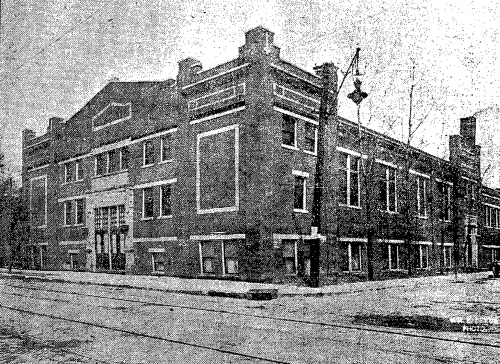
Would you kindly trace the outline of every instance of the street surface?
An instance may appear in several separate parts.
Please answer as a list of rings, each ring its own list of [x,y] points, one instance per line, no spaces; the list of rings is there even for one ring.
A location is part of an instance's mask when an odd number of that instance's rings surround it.
[[[0,282],[0,363],[498,363],[500,359],[500,325],[497,324],[500,298],[500,280],[488,279],[485,273],[482,278],[428,283],[425,279],[408,287],[397,285],[381,290],[347,292],[321,297],[283,297],[270,301],[254,301],[82,284],[34,281],[1,277]],[[455,321],[469,318],[472,330],[486,329],[486,333],[463,332],[463,325]],[[482,320],[488,324],[474,324]]]

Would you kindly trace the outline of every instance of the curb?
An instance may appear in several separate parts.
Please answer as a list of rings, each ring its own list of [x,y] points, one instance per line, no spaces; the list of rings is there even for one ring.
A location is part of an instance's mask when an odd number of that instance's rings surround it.
[[[203,291],[199,290],[166,289],[151,287],[136,286],[128,284],[115,284],[103,282],[76,281],[53,277],[24,275],[15,273],[14,274],[0,273],[0,278],[15,279],[20,279],[26,281],[32,280],[45,282],[66,283],[70,283],[88,285],[134,289],[172,293],[179,294],[187,294],[191,295],[228,298],[254,300],[266,300],[273,299],[278,297],[277,292],[270,298],[267,298],[269,294],[264,294],[265,298],[262,298],[251,291],[260,291],[258,290],[252,289],[245,293],[217,291],[213,290]],[[262,290],[266,292],[270,290]]]

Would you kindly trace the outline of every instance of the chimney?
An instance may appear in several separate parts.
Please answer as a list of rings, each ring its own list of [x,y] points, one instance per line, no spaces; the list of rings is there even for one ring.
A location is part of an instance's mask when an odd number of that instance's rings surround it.
[[[201,62],[193,58],[187,58],[178,62],[179,67],[179,71],[177,79],[179,83],[182,84],[187,82],[196,75],[202,70],[202,66]]]
[[[245,35],[245,44],[239,49],[240,57],[247,58],[255,58],[265,56],[270,56],[278,58],[280,49],[274,45],[274,33],[263,27],[259,26],[246,32]]]
[[[464,139],[465,141],[471,145],[475,145],[476,143],[476,119],[473,115],[469,117],[461,118],[460,121],[460,134]]]
[[[33,139],[35,138],[36,134],[33,130],[29,129],[24,129],[22,132],[22,145],[25,146]]]
[[[50,119],[49,117],[49,122],[48,131],[51,131],[57,129],[59,125],[63,123],[64,121],[64,119],[59,117],[51,117]]]

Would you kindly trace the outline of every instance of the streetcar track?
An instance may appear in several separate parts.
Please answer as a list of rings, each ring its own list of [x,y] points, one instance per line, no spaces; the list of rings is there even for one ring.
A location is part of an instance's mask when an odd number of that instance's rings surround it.
[[[136,332],[129,330],[91,322],[59,316],[47,313],[42,313],[15,307],[7,306],[0,303],[0,308],[2,308],[30,315],[45,317],[55,320],[59,320],[73,323],[95,327],[128,335],[167,342],[174,344],[187,346],[217,352],[222,354],[226,354],[270,363],[291,364],[290,362],[282,361],[239,352],[193,343],[182,341],[145,333]]]
[[[178,308],[196,311],[209,312],[227,314],[238,316],[248,317],[294,323],[299,324],[304,324],[313,325],[324,327],[337,328],[349,330],[372,332],[413,338],[456,343],[495,348],[500,348],[500,344],[473,341],[467,340],[438,337],[430,335],[407,332],[396,331],[362,325],[356,325],[340,323],[332,323],[317,321],[305,320],[283,317],[277,317],[224,310],[208,308],[196,307],[181,305],[177,305],[140,300],[97,295],[72,291],[66,291],[35,287],[26,287],[15,285],[6,284],[6,286],[28,290],[30,289],[48,292],[97,298],[150,305],[152,306]]]

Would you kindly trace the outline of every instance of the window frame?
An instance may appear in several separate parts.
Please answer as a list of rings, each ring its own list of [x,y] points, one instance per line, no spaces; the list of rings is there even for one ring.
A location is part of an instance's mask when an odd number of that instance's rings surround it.
[[[64,183],[67,184],[68,184],[74,181],[74,175],[72,169],[74,168],[72,168],[74,164],[71,162],[68,162],[64,163]]]
[[[146,187],[142,189],[142,220],[149,220],[154,219],[155,214],[154,213],[154,191],[153,187]],[[150,204],[151,202],[151,215],[146,216],[146,190],[151,191]]]
[[[429,269],[429,246],[425,244],[416,244],[418,245],[419,265],[420,266],[416,267],[418,269],[425,270]],[[423,265],[424,259],[423,251],[425,248],[425,266]]]
[[[312,149],[314,150],[304,149],[304,152],[313,155],[317,155],[318,143],[318,126],[317,124],[310,121],[305,121],[304,124],[304,143],[306,146],[306,140],[311,139],[307,137],[307,129],[308,127],[313,128],[314,132],[313,143],[314,148]]]
[[[160,163],[164,163],[171,162],[174,160],[173,155],[172,141],[173,141],[172,135],[169,133],[170,134],[163,135],[161,136],[160,141]],[[170,154],[170,158],[166,159],[164,151],[165,151],[165,140],[168,140]]]
[[[160,185],[159,191],[160,211],[159,217],[162,218],[168,218],[172,217],[172,201],[173,183],[169,183],[169,184]],[[164,188],[167,188],[167,186],[170,190],[170,200],[169,204],[170,214],[164,215],[163,212],[164,205],[163,196],[164,198],[163,192]]]
[[[381,164],[384,171],[384,180],[383,178],[385,193],[385,200],[383,208],[381,210],[388,213],[398,213],[398,202],[397,193],[398,195],[397,186],[397,166],[390,166],[385,164]],[[391,183],[394,187],[394,192],[393,197],[394,201],[392,201],[394,205],[394,209],[391,209]],[[391,180],[390,175],[392,171],[394,174],[393,180]],[[382,181],[379,182],[382,184]]]
[[[293,182],[294,180],[293,187],[294,185],[293,194],[293,211],[295,212],[308,213],[307,206],[307,178],[309,177],[303,174],[293,174]],[[299,180],[303,182],[301,182],[302,188],[302,203],[300,208],[296,207],[295,203],[297,200],[296,196],[297,188],[297,181]]]
[[[63,226],[72,226],[73,224],[72,218],[71,217],[73,210],[73,201],[64,201],[63,204],[64,213],[63,214]]]
[[[83,171],[83,166],[82,164],[83,160],[76,160],[75,163],[75,181],[82,181],[84,172]]]
[[[399,244],[392,243],[388,243],[387,245],[388,253],[388,269],[391,270],[401,270],[400,258],[401,254],[400,253]],[[391,249],[394,246],[396,255],[395,260],[395,268],[393,268],[392,264],[394,261],[393,253]]]
[[[360,164],[361,158],[344,152],[339,152],[339,155],[343,156],[342,162],[343,162],[339,168],[340,173],[345,173],[346,181],[346,200],[338,203],[342,206],[345,206],[353,208],[361,208],[361,204],[360,173]],[[352,203],[352,182],[351,184],[353,174],[356,175],[357,181],[357,200],[355,204]],[[357,159],[357,170],[351,169],[351,158]]]
[[[427,184],[428,178],[427,178],[421,176],[417,176],[417,213],[419,218],[424,218],[424,219],[428,218],[428,189]],[[423,191],[423,196],[421,196],[421,191]],[[423,199],[423,204],[422,201],[422,197]]]
[[[154,141],[152,140],[147,140],[143,142],[143,150],[142,167],[146,167],[153,166],[155,158],[154,157]],[[151,153],[151,161],[147,161],[148,152],[149,150]],[[150,162],[151,163],[146,163],[146,162]],[[148,150],[148,146],[150,149]]]
[[[298,119],[295,117],[288,114],[286,114],[282,113],[281,126],[281,145],[282,147],[291,149],[298,150],[297,135]],[[283,137],[285,132],[284,125],[286,118],[289,118],[289,120],[293,120],[294,124],[293,131],[293,145],[287,144],[284,143]]]
[[[85,202],[83,198],[79,199],[76,199],[75,202],[75,225],[84,225],[85,223]],[[81,206],[79,208],[79,202],[81,202]],[[78,218],[81,217],[81,220]]]
[[[166,262],[166,256],[165,252],[153,251],[155,252],[150,252],[151,256],[151,268],[152,273],[162,273],[164,274],[166,270],[165,264]],[[157,258],[159,257],[163,257],[163,269],[156,269]]]
[[[359,242],[354,242],[350,241],[352,242],[347,242],[348,256],[348,266],[349,272],[360,273],[358,272],[363,272],[363,244]],[[359,267],[359,269],[354,269],[353,266],[354,259],[353,250],[353,246],[357,247],[358,255],[358,259],[357,263]]]

